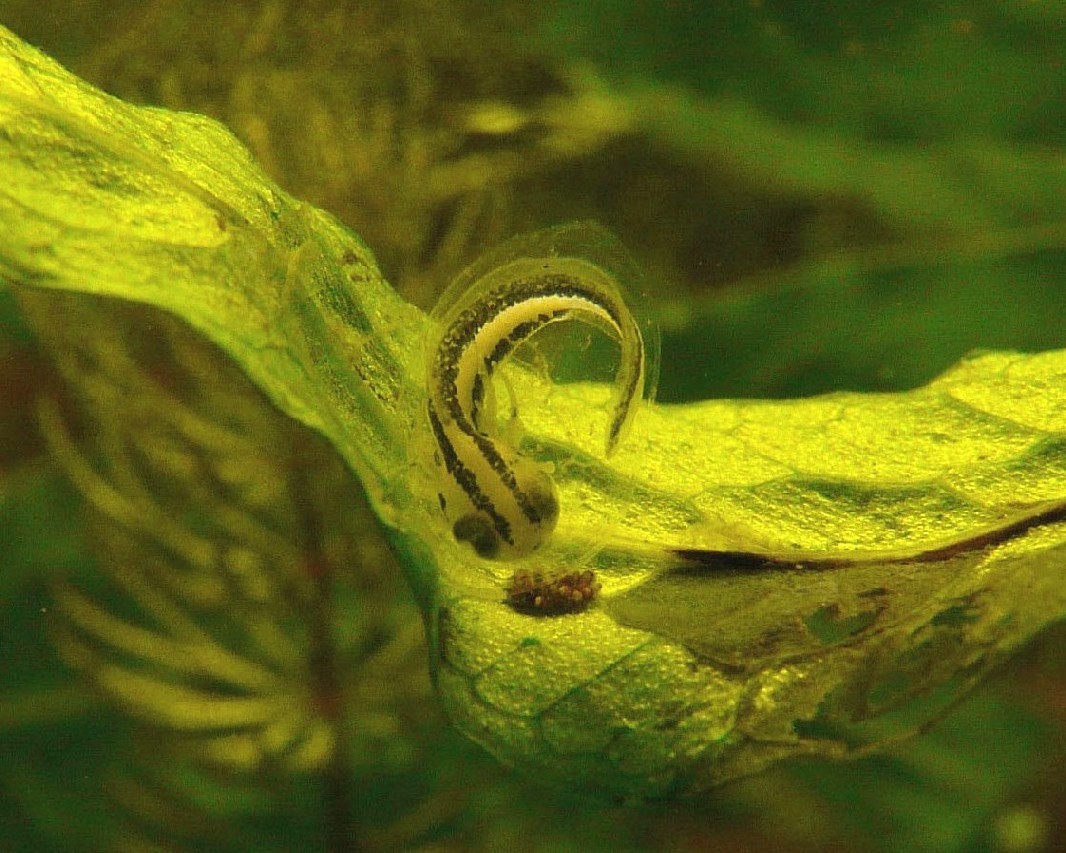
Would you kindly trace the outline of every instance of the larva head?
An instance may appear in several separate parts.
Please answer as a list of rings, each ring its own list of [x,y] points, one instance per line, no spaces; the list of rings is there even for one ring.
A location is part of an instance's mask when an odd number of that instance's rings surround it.
[[[540,467],[530,460],[515,456],[509,468],[514,478],[514,487],[497,491],[488,505],[479,508],[466,501],[464,510],[453,522],[453,533],[459,541],[468,542],[480,556],[487,559],[504,560],[520,559],[538,550],[550,537],[558,521],[559,505],[552,480]]]

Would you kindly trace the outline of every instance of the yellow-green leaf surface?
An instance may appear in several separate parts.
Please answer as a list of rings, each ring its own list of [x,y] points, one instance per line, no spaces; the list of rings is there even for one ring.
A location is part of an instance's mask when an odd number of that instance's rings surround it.
[[[363,244],[328,215],[301,204],[271,184],[232,136],[207,118],[125,105],[82,83],[5,31],[0,32],[0,277],[19,288],[52,288],[141,302],[175,314],[218,344],[291,416],[324,433],[358,476],[402,556],[426,615],[437,682],[447,710],[460,729],[503,761],[553,781],[627,800],[697,791],[798,754],[838,754],[900,734],[927,721],[1021,642],[1062,614],[1066,603],[1066,352],[972,357],[926,388],[891,396],[838,395],[792,402],[716,402],[643,408],[627,440],[608,462],[601,455],[610,389],[596,385],[554,385],[532,370],[509,374],[531,454],[554,466],[562,512],[555,538],[528,568],[549,572],[594,569],[603,591],[586,612],[554,617],[524,615],[504,603],[514,564],[483,562],[455,543],[438,513],[427,439],[417,418],[422,398],[422,341],[430,321],[387,287]]]

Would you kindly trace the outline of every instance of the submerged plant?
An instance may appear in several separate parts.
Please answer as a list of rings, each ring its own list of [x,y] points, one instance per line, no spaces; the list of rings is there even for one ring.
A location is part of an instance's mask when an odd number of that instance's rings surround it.
[[[368,510],[357,486],[319,437],[278,414],[223,356],[172,318],[131,304],[86,299],[73,293],[21,292],[23,312],[52,353],[73,395],[66,416],[46,397],[40,415],[53,454],[94,512],[93,537],[107,584],[84,589],[87,579],[71,578],[55,590],[55,641],[61,656],[112,702],[150,731],[138,775],[115,777],[111,787],[133,825],[128,834],[190,841],[230,831],[227,823],[213,828],[209,813],[266,815],[283,803],[279,790],[328,813],[306,823],[324,827],[328,849],[348,849],[353,839],[349,780],[354,776],[402,772],[419,753],[418,734],[433,722],[417,617],[401,596],[398,572],[380,537],[367,534]],[[218,803],[193,821],[196,788],[208,781]],[[397,821],[394,841],[412,829]]]
[[[840,756],[866,751],[923,726],[1025,640],[1063,614],[1066,535],[1066,353],[992,353],[969,359],[924,388],[898,395],[842,395],[787,402],[721,402],[643,406],[619,451],[604,459],[602,440],[611,394],[603,384],[553,382],[537,369],[505,370],[519,450],[554,478],[560,520],[551,538],[520,568],[476,556],[440,511],[439,481],[425,433],[425,343],[435,338],[434,322],[390,290],[362,242],[329,217],[271,185],[232,136],[202,117],[127,106],[87,86],[5,32],[0,43],[1,273],[52,350],[90,417],[77,442],[54,404],[44,405],[43,420],[57,457],[104,519],[112,579],[136,611],[120,615],[73,583],[59,589],[58,648],[124,710],[177,733],[198,770],[345,776],[353,758],[387,755],[370,697],[358,697],[362,668],[400,657],[406,627],[392,622],[392,582],[359,519],[357,477],[414,590],[430,643],[430,666],[443,707],[457,728],[503,762],[555,784],[626,802],[691,795],[798,755]],[[547,610],[536,603],[559,593],[562,577],[582,607]],[[115,299],[159,309],[178,319],[141,319]]]

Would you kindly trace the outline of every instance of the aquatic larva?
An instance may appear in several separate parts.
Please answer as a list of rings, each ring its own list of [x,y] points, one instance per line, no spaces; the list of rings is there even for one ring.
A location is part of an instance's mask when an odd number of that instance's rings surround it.
[[[592,324],[617,339],[622,353],[615,376],[616,400],[606,435],[606,454],[611,454],[631,423],[648,374],[644,336],[624,302],[618,281],[607,269],[582,258],[555,255],[544,249],[545,239],[563,231],[555,228],[514,244],[506,261],[479,275],[464,274],[444,296],[434,314],[442,321],[428,350],[426,415],[434,446],[433,455],[439,482],[438,500],[456,538],[471,545],[479,556],[492,559],[517,559],[533,553],[548,540],[558,521],[559,505],[553,480],[537,462],[523,456],[498,428],[492,381],[494,372],[523,342],[550,324],[572,319]],[[594,229],[600,239],[605,231]]]

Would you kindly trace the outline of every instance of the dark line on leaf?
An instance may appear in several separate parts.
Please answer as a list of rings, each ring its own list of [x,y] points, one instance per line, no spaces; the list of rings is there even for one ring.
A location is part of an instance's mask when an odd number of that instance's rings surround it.
[[[780,570],[805,570],[816,571],[879,563],[914,564],[946,561],[966,553],[979,551],[1014,539],[1035,528],[1066,520],[1066,500],[1050,505],[1044,505],[1027,516],[1004,523],[1000,526],[932,548],[911,551],[857,552],[853,555],[806,553],[767,553],[727,550],[671,548],[668,552],[683,562],[674,570],[683,573],[704,574],[710,571],[740,573]]]

